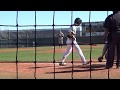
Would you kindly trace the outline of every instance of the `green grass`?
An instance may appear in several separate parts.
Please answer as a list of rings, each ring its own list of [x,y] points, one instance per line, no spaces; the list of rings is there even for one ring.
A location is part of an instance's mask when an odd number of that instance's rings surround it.
[[[36,61],[34,60],[39,61],[53,61],[55,58],[55,61],[60,61],[64,53],[65,52],[58,52],[54,54],[54,48],[50,46],[45,46],[47,47],[38,47],[37,46],[36,51],[35,53],[35,48],[31,47],[31,48],[29,47],[28,49],[31,49],[29,50],[25,50],[26,48],[23,48],[23,50],[20,50],[18,47],[18,53],[16,58],[16,50],[14,47],[13,49],[11,48],[0,49],[0,51],[3,50],[9,50],[9,49],[13,51],[5,52],[0,52],[0,61],[16,61],[16,59],[19,61]],[[91,58],[96,59],[101,55],[103,47],[103,45],[98,45],[96,46],[92,46]],[[84,54],[86,59],[89,59],[90,57],[90,46],[88,45],[82,45],[80,46]],[[74,52],[73,55],[73,59],[76,60],[80,60],[80,58],[77,52]],[[72,60],[72,52],[67,58],[67,60]],[[56,45],[55,50],[59,50],[59,47],[57,46]],[[66,46],[63,46],[64,49],[66,49]],[[51,51],[51,53],[46,52],[48,51]],[[35,56],[36,53],[36,58]],[[13,50],[14,48],[14,52]]]

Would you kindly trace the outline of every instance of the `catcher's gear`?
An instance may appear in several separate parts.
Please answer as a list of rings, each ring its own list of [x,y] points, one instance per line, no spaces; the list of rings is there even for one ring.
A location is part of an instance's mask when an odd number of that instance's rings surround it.
[[[104,57],[98,57],[98,61],[101,62],[102,62],[103,58]]]

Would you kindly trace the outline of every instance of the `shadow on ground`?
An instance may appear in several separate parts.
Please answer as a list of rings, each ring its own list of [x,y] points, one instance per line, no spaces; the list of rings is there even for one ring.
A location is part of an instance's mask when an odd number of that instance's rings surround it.
[[[56,69],[64,69],[64,71],[58,70],[60,71],[56,70],[55,72],[47,72],[47,74],[54,73],[71,73],[71,69],[73,72],[87,72],[101,70],[105,70],[105,64],[92,64],[91,66],[89,65],[84,65],[86,66],[81,65],[77,65],[73,67],[72,68],[72,65],[68,67],[64,66],[62,68],[62,66]],[[73,71],[72,69],[73,68]],[[78,69],[79,69],[79,70],[78,71]]]

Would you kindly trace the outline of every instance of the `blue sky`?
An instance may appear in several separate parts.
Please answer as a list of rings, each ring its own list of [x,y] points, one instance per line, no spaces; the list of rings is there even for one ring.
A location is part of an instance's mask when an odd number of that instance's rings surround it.
[[[83,22],[89,22],[89,13],[90,11],[73,11],[73,16],[71,21],[71,11],[55,11],[55,16],[54,21],[55,25],[69,25],[75,21],[73,20],[77,17],[80,17],[81,18]],[[18,24],[21,25],[34,25],[35,23],[35,11],[18,11]],[[53,11],[36,11],[36,24],[39,25],[52,25],[53,23]],[[17,11],[0,11],[0,25],[16,25],[16,17]],[[91,15],[90,21],[92,22],[93,21],[104,21],[107,16],[107,11],[91,11]],[[0,26],[0,30],[16,30],[16,27],[10,27]],[[52,26],[41,26],[37,27],[37,29],[41,29],[52,28]],[[18,28],[19,30],[24,29],[34,29],[34,27],[20,27]],[[55,28],[65,28],[69,26],[67,26],[55,26]],[[108,15],[112,13],[112,11],[108,11]]]

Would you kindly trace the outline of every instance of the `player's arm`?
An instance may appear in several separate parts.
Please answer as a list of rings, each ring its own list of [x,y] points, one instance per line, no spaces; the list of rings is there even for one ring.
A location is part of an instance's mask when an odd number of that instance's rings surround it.
[[[105,42],[107,39],[107,37],[109,29],[105,28],[104,27],[105,33],[104,31],[103,41]]]
[[[68,33],[67,37],[73,39],[75,39],[75,33],[72,31],[68,32]]]
[[[76,27],[72,26],[68,32],[68,33],[67,37],[71,39],[75,39],[76,31]]]

